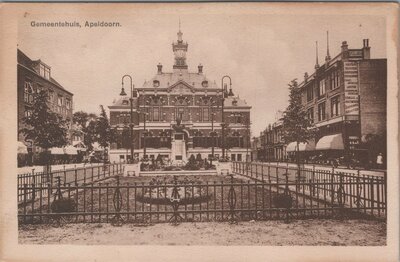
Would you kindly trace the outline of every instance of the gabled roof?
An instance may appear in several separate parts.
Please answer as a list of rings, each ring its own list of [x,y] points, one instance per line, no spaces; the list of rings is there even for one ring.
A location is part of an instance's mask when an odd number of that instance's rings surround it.
[[[49,66],[44,63],[39,59],[37,60],[33,60],[31,59],[24,53],[19,49],[17,49],[17,61],[18,65],[22,66],[34,73],[38,76],[45,80],[50,82],[58,87],[64,91],[65,91],[73,95],[73,94],[64,88],[61,84],[57,82],[54,78],[50,77],[50,79],[47,79],[41,76],[40,77],[39,71],[38,73],[34,67],[35,64],[42,63],[49,67]]]
[[[112,105],[110,106],[107,107],[109,108],[130,108],[130,101],[128,96],[120,96],[115,100],[114,100]],[[138,100],[137,98],[133,98],[133,106],[134,110],[136,110],[137,102],[138,104]]]
[[[243,107],[247,107],[250,108],[252,107],[248,105],[246,101],[242,99],[237,96],[229,96],[225,98],[224,103],[224,107],[227,108]]]
[[[207,82],[207,88],[213,89],[214,88],[218,88],[215,82],[210,81],[203,73],[198,73],[188,72],[188,70],[176,70],[172,72],[156,74],[150,81],[146,81],[143,85],[143,88],[154,88],[154,82],[158,80],[159,88],[167,88],[179,82],[184,82],[188,85],[194,88],[204,88],[203,82]]]

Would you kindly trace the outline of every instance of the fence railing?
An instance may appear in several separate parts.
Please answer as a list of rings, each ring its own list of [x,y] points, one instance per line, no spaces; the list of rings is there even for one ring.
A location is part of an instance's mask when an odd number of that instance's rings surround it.
[[[359,212],[375,216],[382,217],[386,216],[387,185],[386,176],[359,175],[361,174],[348,173],[333,168],[330,170],[321,170],[313,168],[302,168],[274,166],[257,163],[233,162],[232,165],[233,172],[257,181],[280,184],[287,179],[296,186],[298,184],[309,184],[304,193],[309,196],[333,204],[336,198],[342,199],[344,208],[356,209]]]
[[[34,172],[34,170],[30,173],[22,174],[18,174],[17,178],[18,190],[18,203],[24,202],[32,200],[34,195],[32,191],[29,190],[24,192],[24,187],[29,188],[36,188],[47,187],[49,183],[52,186],[56,182],[56,178],[59,177],[61,182],[64,186],[68,184],[83,185],[92,183],[108,177],[117,175],[122,172],[122,163],[111,163],[113,164],[93,165],[86,165],[82,167],[75,168],[71,168],[53,171],[49,173],[41,172]],[[42,194],[47,196],[47,190],[43,190]]]
[[[56,183],[36,186],[33,184],[20,187],[25,205],[19,206],[18,215],[20,223],[47,223],[65,221],[71,223],[87,222],[120,224],[125,223],[199,222],[210,221],[239,221],[254,220],[320,218],[343,217],[360,217],[373,214],[378,217],[384,217],[386,213],[386,206],[381,200],[369,205],[356,205],[348,206],[346,200],[347,195],[344,189],[359,185],[360,183],[341,179],[333,181],[290,181],[288,176],[275,181],[253,179],[245,180],[232,177],[214,176],[215,181],[193,181],[177,178],[171,182],[159,181],[136,183],[121,181],[119,175],[108,180],[88,185],[69,183],[64,185],[59,177]],[[28,194],[34,195],[35,201],[25,201]],[[365,198],[361,198],[361,203],[366,203]]]

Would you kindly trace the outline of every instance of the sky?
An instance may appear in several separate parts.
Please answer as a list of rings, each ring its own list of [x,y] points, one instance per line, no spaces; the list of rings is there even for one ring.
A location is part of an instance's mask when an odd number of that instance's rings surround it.
[[[40,59],[51,67],[51,74],[61,85],[74,94],[74,111],[99,112],[99,105],[109,106],[118,97],[121,87],[121,77],[126,74],[131,74],[135,87],[141,87],[145,80],[151,79],[157,72],[157,64],[161,63],[165,72],[172,71],[174,57],[171,44],[177,37],[178,26],[180,19],[183,38],[189,45],[187,56],[188,70],[196,72],[199,62],[204,66],[203,71],[210,80],[220,85],[222,76],[231,75],[233,91],[251,105],[252,136],[256,136],[269,124],[275,121],[277,111],[285,109],[288,103],[288,83],[296,77],[301,82],[305,72],[313,73],[316,58],[315,41],[319,44],[318,52],[320,64],[323,63],[326,53],[326,31],[329,30],[329,41],[331,58],[339,54],[342,41],[347,41],[349,48],[362,48],[362,39],[370,38],[371,58],[386,58],[386,49],[385,18],[377,16],[311,14],[298,15],[276,14],[247,14],[243,12],[207,12],[193,8],[179,8],[165,12],[148,7],[141,9],[130,9],[96,12],[73,12],[69,9],[43,10],[28,13],[19,20],[18,47],[33,60]],[[43,28],[31,27],[31,21],[43,22],[76,21],[80,22],[82,28]],[[86,20],[119,22],[122,27],[106,28],[84,28]]]

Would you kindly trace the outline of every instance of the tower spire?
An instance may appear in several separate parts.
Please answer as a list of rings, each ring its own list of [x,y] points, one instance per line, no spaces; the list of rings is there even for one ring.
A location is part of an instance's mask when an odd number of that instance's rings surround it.
[[[177,34],[178,38],[177,41],[172,43],[173,50],[175,57],[175,62],[173,66],[174,69],[187,69],[186,58],[186,53],[188,49],[188,45],[186,41],[184,44],[182,37],[183,33],[181,31],[181,21],[179,17],[179,30]]]
[[[315,69],[318,69],[319,68],[318,55],[318,41],[316,41],[316,60]]]
[[[328,61],[331,59],[329,51],[329,31],[327,31],[327,54],[325,60]]]

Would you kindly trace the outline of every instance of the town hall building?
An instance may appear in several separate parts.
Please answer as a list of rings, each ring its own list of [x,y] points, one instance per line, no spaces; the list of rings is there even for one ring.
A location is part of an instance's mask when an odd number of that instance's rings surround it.
[[[229,77],[224,77],[220,86],[206,77],[201,64],[199,64],[196,72],[190,72],[187,65],[186,56],[188,49],[188,43],[183,41],[180,29],[177,40],[172,45],[175,61],[171,72],[164,72],[161,64],[157,64],[157,73],[150,81],[146,81],[141,88],[134,88],[133,95],[133,142],[130,138],[130,125],[131,121],[130,110],[130,94],[123,93],[109,106],[110,114],[110,123],[118,132],[117,142],[112,144],[109,151],[110,161],[125,161],[130,159],[130,150],[132,141],[134,145],[134,157],[140,159],[145,155],[151,158],[156,158],[160,156],[178,164],[186,162],[191,155],[209,159],[213,156],[219,159],[224,153],[229,159],[242,161],[250,157],[250,107],[246,102],[233,92]]]

